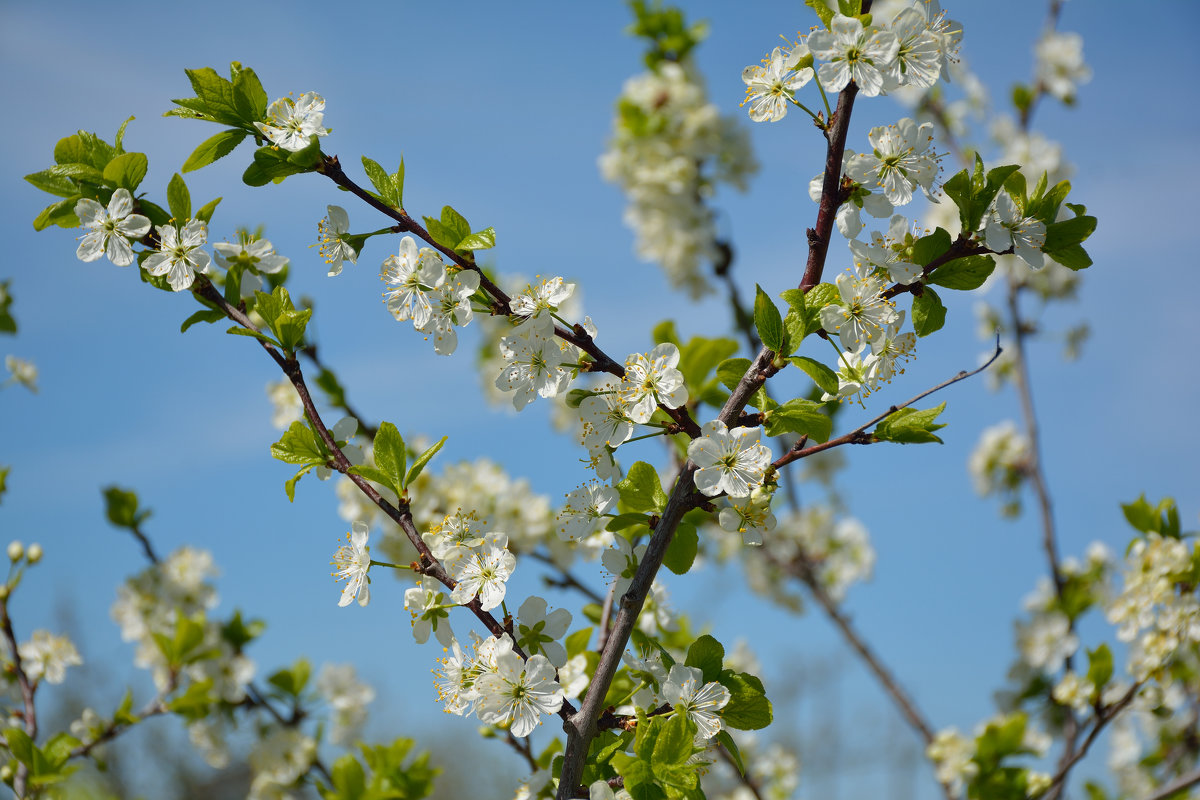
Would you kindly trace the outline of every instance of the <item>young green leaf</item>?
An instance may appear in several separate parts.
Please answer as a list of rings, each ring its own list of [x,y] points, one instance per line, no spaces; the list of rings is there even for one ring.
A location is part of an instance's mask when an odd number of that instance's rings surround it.
[[[616,485],[622,502],[631,512],[661,512],[665,506],[667,498],[656,470],[649,464],[639,461],[631,466],[624,479]]]
[[[932,432],[946,426],[933,422],[945,407],[944,401],[940,406],[924,410],[918,410],[910,407],[897,410],[880,422],[876,427],[874,435],[877,439],[905,444],[910,443],[927,443],[931,442],[942,443],[941,439]]]
[[[832,419],[822,411],[823,404],[800,398],[796,398],[788,401],[778,408],[767,412],[764,428],[768,436],[775,436],[786,431],[808,436],[813,440],[820,443],[828,441],[832,431]],[[836,386],[831,394],[836,394]]]
[[[220,132],[202,142],[184,162],[181,171],[185,173],[199,169],[216,161],[232,152],[248,135],[246,131],[238,129],[228,129]]]
[[[457,246],[454,249],[461,251],[471,251],[491,249],[495,246],[496,240],[494,228],[489,226],[481,231],[471,233],[458,242]]]
[[[808,357],[798,356],[788,359],[791,363],[805,372],[819,388],[828,393],[837,395],[839,387],[839,381],[835,372],[824,364]]]
[[[695,527],[681,523],[671,541],[664,556],[663,563],[672,573],[679,575],[687,574],[694,562],[698,551],[698,533]]]
[[[935,291],[926,286],[920,296],[914,298],[912,306],[912,320],[914,329],[919,337],[924,337],[942,328],[945,321],[946,309]]]
[[[722,670],[725,650],[722,644],[710,635],[702,635],[689,647],[684,665],[701,669],[705,683],[719,680],[718,679]]]
[[[132,192],[139,186],[148,171],[148,159],[143,153],[125,153],[114,158],[103,168],[103,179],[118,188],[125,188]]]
[[[730,691],[730,700],[721,713],[723,721],[729,728],[741,730],[758,730],[766,727],[771,723],[773,715],[771,703],[767,698],[761,681],[754,676],[747,673],[736,673],[731,670],[724,670],[719,679],[720,683]]]
[[[969,290],[977,288],[982,285],[995,269],[995,261],[991,255],[973,255],[952,260],[940,266],[926,277],[926,283],[958,290]]]
[[[912,245],[911,262],[921,266],[926,266],[935,259],[948,251],[951,245],[951,238],[947,231],[939,227],[933,233],[916,240]]]
[[[293,422],[276,443],[272,444],[270,450],[273,457],[286,463],[305,465],[324,465],[329,457],[328,451],[307,422],[298,420]]]
[[[191,218],[191,202],[190,193],[184,180],[179,173],[175,173],[170,180],[167,188],[168,206],[173,217],[180,225]]]
[[[434,456],[440,450],[447,440],[448,436],[443,436],[440,440],[425,451],[415,459],[404,480],[402,489],[407,489],[421,473],[425,467]]]
[[[397,428],[393,423],[385,421],[380,423],[374,441],[374,452],[376,464],[387,478],[383,483],[400,494],[406,484],[404,480],[407,456],[405,444]]]
[[[717,377],[726,387],[732,391],[736,388],[742,378],[751,365],[751,360],[744,358],[731,358],[719,363],[716,372]]]
[[[195,218],[201,220],[207,224],[211,224],[211,219],[216,208],[223,198],[218,197],[203,205],[195,214]]]
[[[778,309],[768,295],[756,283],[756,294],[754,304],[754,322],[760,339],[766,347],[775,352],[786,356],[787,343],[782,318]]]

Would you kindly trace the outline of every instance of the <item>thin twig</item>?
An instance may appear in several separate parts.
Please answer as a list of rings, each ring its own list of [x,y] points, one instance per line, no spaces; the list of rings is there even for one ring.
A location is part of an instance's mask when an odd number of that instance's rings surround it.
[[[751,774],[742,772],[732,755],[722,744],[716,748],[719,755],[731,768],[738,782],[749,791],[756,800],[764,800],[760,783]]]
[[[530,741],[527,737],[519,739],[512,734],[511,731],[505,731],[506,736],[505,741],[509,746],[522,756],[531,771],[536,772],[541,769],[532,751],[532,747]]]
[[[1200,783],[1200,767],[1178,777],[1174,780],[1159,787],[1149,794],[1141,800],[1163,800],[1175,794]]]
[[[22,699],[24,731],[35,742],[38,734],[38,722],[35,701],[36,683],[32,682],[24,669],[7,604],[9,596],[7,592],[0,602],[0,624],[12,663],[9,668],[15,678]],[[25,798],[28,778],[28,767],[23,763],[18,763],[13,779],[12,788],[17,799]]]
[[[1047,797],[1063,785],[1071,769],[1085,757],[1092,745],[1109,722],[1116,718],[1133,700],[1144,683],[1140,681],[1131,686],[1123,696],[1114,703],[1101,709],[1093,720],[1092,728],[1071,758],[1064,763],[1060,763],[1059,767],[1043,797]]]
[[[1003,353],[997,336],[996,348],[991,357],[978,368],[968,371],[961,371],[954,376],[924,391],[905,402],[890,407],[885,411],[852,431],[823,443],[792,450],[772,463],[776,470],[796,460],[845,444],[869,444],[875,441],[871,434],[866,433],[867,429],[873,426],[898,410],[908,407],[924,398],[953,384],[979,374],[992,364]],[[803,438],[798,444],[803,446]]]
[[[532,551],[524,554],[553,568],[558,572],[558,578],[547,576],[543,579],[547,585],[552,587],[573,589],[579,592],[589,599],[596,603],[602,603],[603,599],[599,593],[581,582],[567,569],[558,564],[548,555],[540,551]]]

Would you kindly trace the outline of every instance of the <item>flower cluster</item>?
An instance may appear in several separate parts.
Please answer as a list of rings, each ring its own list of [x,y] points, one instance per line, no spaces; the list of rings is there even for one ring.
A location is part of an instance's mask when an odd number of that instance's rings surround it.
[[[905,312],[896,310],[893,302],[884,295],[885,288],[873,260],[859,263],[854,272],[843,272],[836,280],[839,295],[836,301],[823,307],[818,314],[823,327],[828,333],[836,333],[842,346],[836,373],[839,383],[838,393],[824,393],[822,400],[845,400],[865,397],[903,370],[896,365],[912,357],[916,339],[912,332],[900,333],[906,317]],[[887,262],[884,256],[864,251],[862,258],[876,258]]]
[[[673,287],[686,289],[694,299],[712,290],[702,267],[704,263],[719,264],[722,259],[714,217],[704,201],[721,182],[743,189],[748,176],[757,170],[746,134],[732,118],[722,116],[716,106],[708,101],[703,83],[690,62],[663,62],[654,70],[627,80],[618,103],[618,114],[609,148],[598,161],[604,178],[621,186],[630,202],[623,220],[635,233],[635,251],[642,260],[659,262]],[[752,104],[752,109],[767,106]]]
[[[1200,601],[1195,590],[1195,564],[1200,557],[1200,548],[1180,539],[1151,532],[1133,542],[1125,558],[1124,584],[1120,593],[1107,608],[1107,620],[1118,626],[1117,638],[1130,644],[1130,672],[1139,680],[1144,680],[1160,671],[1180,648],[1191,648],[1200,642]]]
[[[782,120],[789,103],[800,105],[795,93],[813,78],[813,63],[821,61],[814,72],[824,90],[840,92],[853,82],[862,95],[871,97],[909,87],[924,89],[932,87],[956,59],[962,36],[962,26],[946,17],[936,0],[920,0],[897,12],[889,23],[864,25],[862,19],[835,14],[826,29],[818,29],[786,48],[777,48],[758,66],[747,67],[743,72],[751,119],[757,122]]]
[[[715,420],[702,427],[702,436],[692,441],[688,447],[688,457],[698,468],[694,477],[696,487],[705,495],[711,497],[724,493],[733,498],[748,498],[754,489],[762,485],[766,469],[770,466],[771,456],[770,449],[760,443],[761,428],[736,427],[731,430],[720,420]]]
[[[415,330],[433,336],[435,352],[441,355],[451,355],[457,347],[457,334],[454,328],[467,325],[473,319],[472,297],[479,288],[480,273],[469,269],[447,268],[437,251],[428,247],[419,248],[414,237],[406,236],[400,242],[398,255],[390,256],[382,263],[381,277],[390,287],[383,295],[388,308],[397,320],[411,320]]]
[[[1003,499],[1002,513],[1006,516],[1016,516],[1020,511],[1020,489],[1026,477],[1032,455],[1029,439],[1018,431],[1015,423],[1010,420],[985,429],[968,462],[968,468],[978,493],[983,496],[999,494]]]
[[[436,684],[446,711],[462,716],[474,713],[486,724],[507,725],[514,736],[527,737],[541,721],[543,715],[557,713],[564,701],[563,689],[555,679],[555,668],[544,655],[532,655],[526,661],[513,651],[514,641],[506,635],[483,640],[473,637],[473,652],[465,651],[457,641],[452,643],[450,656],[440,661]]]
[[[482,609],[486,611],[498,607],[506,595],[506,583],[515,567],[516,556],[507,549],[508,535],[501,532],[487,532],[479,530],[474,515],[449,514],[422,537],[435,557],[441,561],[456,582],[455,588],[451,591],[450,598],[455,604],[466,604],[478,597]]]

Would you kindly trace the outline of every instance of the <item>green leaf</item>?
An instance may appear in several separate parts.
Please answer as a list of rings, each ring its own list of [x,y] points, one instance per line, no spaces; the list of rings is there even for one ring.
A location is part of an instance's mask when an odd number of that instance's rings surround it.
[[[104,167],[103,174],[104,180],[120,188],[124,188],[130,191],[134,191],[144,178],[148,169],[148,159],[143,153],[125,153],[114,158]]]
[[[945,320],[946,310],[939,297],[933,289],[925,287],[921,295],[914,298],[912,306],[912,320],[914,329],[918,336],[923,337],[935,332],[943,327]]]
[[[668,319],[662,321],[655,325],[652,331],[652,339],[655,344],[671,343],[682,349],[682,343],[678,336],[675,324],[673,320]]]
[[[686,666],[699,668],[703,673],[703,681],[706,683],[718,680],[722,670],[725,650],[722,644],[711,635],[702,635],[688,649],[685,662]]]
[[[679,575],[687,574],[694,562],[698,551],[698,533],[695,527],[681,523],[671,541],[664,556],[663,563],[672,573]]]
[[[1093,262],[1090,256],[1082,246],[1076,244],[1050,251],[1043,250],[1047,255],[1063,266],[1076,271],[1090,267]]]
[[[793,352],[798,348],[803,340],[810,332],[807,328],[807,322],[808,318],[804,293],[798,289],[788,289],[781,293],[780,297],[788,304],[788,309],[784,317],[783,323],[790,347]]]
[[[393,480],[391,476],[378,469],[363,465],[354,465],[348,470],[349,474],[358,475],[386,487],[392,488],[394,491],[396,485],[391,481]]]
[[[392,174],[392,180],[395,187],[397,206],[403,209],[403,193],[405,178],[405,167],[403,158],[402,157],[399,166],[396,172]]]
[[[195,218],[201,220],[207,224],[211,223],[211,219],[216,208],[221,201],[223,197],[218,197],[207,203],[196,212]]]
[[[1097,217],[1084,215],[1075,217],[1050,224],[1046,226],[1046,237],[1042,247],[1043,251],[1049,253],[1081,243],[1091,236],[1097,225]]]
[[[731,358],[719,363],[716,372],[717,377],[731,392],[737,387],[741,379],[750,368],[752,362],[745,358]]]
[[[232,152],[248,135],[247,131],[239,129],[228,129],[220,132],[202,142],[185,161],[180,170],[185,173],[199,169],[216,161]]]
[[[912,245],[911,262],[924,267],[948,251],[951,245],[951,238],[948,232],[939,227],[933,233],[916,240]]]
[[[248,329],[234,326],[227,329],[226,334],[244,336],[255,338],[263,343],[270,344],[276,347],[283,347],[280,343],[273,338],[258,331]]]
[[[346,754],[336,761],[331,770],[331,781],[333,786],[337,791],[336,795],[337,800],[360,800],[366,791],[366,785],[365,774],[362,766],[354,755]]]
[[[745,776],[746,772],[742,756],[736,743],[727,730],[723,729],[718,732],[716,738],[719,744],[724,747],[737,769],[740,775]]]
[[[221,310],[205,308],[198,311],[189,316],[181,325],[181,333],[186,331],[194,325],[201,322],[210,323],[214,323],[226,318],[224,313]]]
[[[661,727],[659,734],[655,739],[651,758],[651,762],[657,771],[662,768],[686,763],[693,753],[693,742],[695,735],[695,725],[688,718],[686,714],[677,714],[668,719]]]
[[[42,191],[61,197],[74,197],[80,193],[75,180],[63,174],[55,168],[51,168],[24,176],[24,180]]]
[[[395,201],[395,187],[390,177],[384,168],[375,161],[364,155],[362,159],[363,166],[367,176],[385,204],[395,208],[399,206]]]
[[[746,673],[736,673],[731,670],[724,670],[718,679],[730,692],[730,700],[721,713],[722,719],[729,728],[741,730],[758,730],[766,727],[771,723],[773,715],[771,703],[766,696],[761,682],[755,677]]]
[[[683,375],[685,384],[689,386],[702,386],[714,368],[738,350],[738,342],[729,338],[710,338],[697,336],[691,338],[687,343],[679,348],[680,356],[678,368]]]
[[[293,421],[277,443],[272,444],[270,450],[273,457],[286,463],[302,465],[325,465],[330,455],[316,433],[306,421]]]
[[[412,484],[415,479],[419,476],[427,464],[442,447],[447,440],[448,436],[443,436],[440,440],[415,459],[405,478],[403,486],[405,489]]]
[[[103,170],[116,154],[115,149],[93,133],[78,131],[75,135],[59,140],[54,149],[54,157],[57,164],[63,165],[71,163],[78,163],[91,165],[97,170]]]
[[[290,502],[294,502],[295,494],[295,488],[297,484],[307,473],[317,465],[310,464],[303,467],[291,478],[285,481],[285,491]]]
[[[262,620],[252,619],[248,623],[244,621],[240,610],[235,610],[234,614],[227,623],[221,626],[221,633],[222,639],[230,644],[236,652],[240,652],[243,647],[262,635],[267,625]]]
[[[1101,643],[1096,649],[1087,651],[1089,665],[1087,675],[1088,680],[1092,682],[1098,691],[1103,689],[1112,677],[1114,670],[1113,656],[1106,643]]]
[[[233,83],[220,76],[213,68],[206,67],[199,69],[184,69],[197,96],[213,120],[234,126],[251,120],[244,120],[238,110]],[[183,101],[175,100],[178,104],[183,105]]]
[[[786,338],[782,318],[778,309],[768,295],[756,283],[756,292],[754,304],[754,323],[760,339],[766,347],[775,352],[786,355]]]
[[[35,747],[32,739],[23,729],[16,727],[9,727],[4,730],[4,735],[11,753],[17,761],[28,766],[32,766]]]
[[[662,488],[660,479],[654,467],[647,463],[639,461],[632,465],[624,479],[616,485],[622,502],[632,511],[661,513],[667,501],[667,496]]]
[[[311,666],[306,659],[300,658],[289,668],[280,669],[267,678],[268,683],[280,690],[285,696],[298,697],[304,689],[307,684],[311,674]]]
[[[142,214],[146,216],[155,225],[164,225],[168,223],[170,219],[169,213],[157,205],[149,201],[143,197],[138,199],[138,203],[141,209]]]
[[[971,224],[972,204],[972,192],[971,181],[965,169],[953,175],[949,180],[944,182],[942,187],[945,194],[954,201],[959,210],[960,223],[963,231],[969,233],[976,230],[978,224]]]
[[[471,233],[470,225],[464,217],[448,205],[443,207],[440,220],[429,217],[423,217],[428,231],[434,240],[445,247],[453,249],[465,238]]]
[[[796,397],[781,406],[766,413],[765,430],[768,436],[776,436],[785,432],[791,432],[807,436],[818,443],[827,442],[832,432],[832,418],[822,412],[823,404]],[[836,394],[836,381],[835,388],[831,394]]]
[[[973,255],[952,260],[936,268],[926,279],[926,283],[958,290],[969,290],[977,288],[982,285],[995,269],[995,261],[991,255]]]
[[[632,512],[619,514],[610,519],[606,525],[605,530],[613,532],[620,532],[640,525],[648,528],[650,515],[643,512]]]
[[[488,227],[481,231],[471,233],[462,239],[454,249],[461,251],[471,251],[491,249],[495,246],[496,240],[494,227]]]
[[[791,363],[805,372],[814,382],[820,388],[828,393],[836,395],[839,388],[839,381],[835,372],[820,362],[804,356],[799,356],[788,359]]]
[[[139,499],[136,493],[131,490],[124,490],[116,486],[110,486],[103,490],[106,506],[106,516],[113,525],[125,528],[132,528],[138,526],[148,518],[152,512],[148,509],[138,510]]]
[[[36,217],[33,223],[35,230],[40,231],[51,225],[55,225],[65,228],[71,228],[78,227],[80,223],[74,209],[81,196],[76,196],[62,200],[47,207]]]
[[[172,215],[180,224],[191,218],[191,202],[190,193],[184,180],[179,173],[175,173],[170,180],[167,188],[168,206]]]
[[[245,122],[251,123],[265,119],[268,105],[268,97],[255,72],[247,67],[242,67],[235,62],[230,66],[233,77],[234,103],[237,112]]]
[[[905,444],[910,443],[927,443],[931,442],[942,443],[941,439],[931,432],[946,426],[933,422],[946,406],[945,402],[933,408],[924,410],[909,408],[899,409],[888,416],[877,425],[874,434],[877,439]]]
[[[805,5],[812,9],[818,17],[825,28],[830,28],[834,15],[833,10],[827,6],[824,0],[805,0]]]
[[[383,484],[401,494],[405,485],[404,478],[407,463],[407,453],[404,441],[396,426],[392,423],[385,421],[380,423],[374,441],[374,451],[376,464],[387,477]]]

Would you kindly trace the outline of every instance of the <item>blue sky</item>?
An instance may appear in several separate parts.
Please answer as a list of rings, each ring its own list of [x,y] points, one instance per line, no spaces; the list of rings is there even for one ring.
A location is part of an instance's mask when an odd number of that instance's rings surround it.
[[[646,350],[652,324],[671,315],[685,334],[725,330],[728,318],[718,301],[691,307],[633,254],[631,234],[620,222],[624,199],[596,170],[623,80],[641,69],[641,45],[623,34],[628,12],[618,3],[437,4],[404,2],[331,6],[317,3],[101,5],[0,5],[1,95],[17,120],[7,130],[0,209],[20,336],[0,342],[4,351],[34,360],[42,372],[38,396],[11,387],[0,393],[0,461],[14,468],[0,510],[0,535],[43,543],[48,554],[14,603],[19,628],[54,626],[57,604],[76,605],[85,658],[121,665],[133,656],[106,615],[118,581],[140,566],[137,548],[104,523],[100,488],[113,483],[135,488],[156,512],[148,528],[163,552],[189,541],[211,549],[222,568],[222,609],[237,606],[271,623],[254,655],[265,670],[304,652],[314,660],[355,661],[406,721],[378,729],[410,734],[441,720],[427,676],[436,651],[412,644],[399,584],[380,580],[369,608],[338,609],[327,564],[344,526],[331,487],[306,478],[290,506],[281,487],[289,472],[266,452],[275,437],[263,385],[280,377],[258,348],[215,327],[178,333],[194,302],[147,289],[130,269],[76,261],[70,232],[34,232],[29,221],[49,199],[20,178],[51,163],[53,142],[79,128],[110,136],[132,114],[125,147],[149,153],[154,193],[214,128],[160,116],[173,98],[191,95],[183,69],[239,60],[255,68],[271,96],[315,90],[326,97],[327,151],[354,165],[362,153],[390,166],[405,156],[409,211],[430,215],[447,202],[498,233],[497,269],[576,278],[609,354]],[[1101,219],[1079,303],[1060,309],[1058,328],[1085,318],[1094,330],[1081,362],[1064,365],[1053,342],[1033,349],[1032,366],[1063,552],[1079,554],[1095,538],[1120,551],[1129,537],[1117,504],[1140,494],[1175,496],[1193,528],[1200,503],[1195,462],[1200,436],[1190,417],[1197,405],[1194,229],[1182,195],[1200,179],[1194,158],[1198,110],[1168,77],[1194,75],[1200,59],[1189,37],[1200,15],[1190,2],[1165,4],[1173,25],[1155,26],[1155,59],[1131,58],[1127,3],[1067,4],[1061,28],[1081,32],[1094,75],[1074,110],[1044,103],[1035,127],[1064,145],[1077,168],[1072,197]],[[1012,656],[1011,622],[1043,567],[1033,518],[1007,523],[974,494],[964,464],[983,427],[1019,413],[1014,395],[991,395],[977,379],[946,390],[945,446],[857,448],[842,487],[879,551],[875,580],[852,591],[848,608],[938,726],[969,728],[986,716]],[[465,358],[443,359],[386,313],[378,299],[377,266],[393,247],[375,243],[335,281],[309,246],[327,203],[346,203],[357,231],[383,226],[316,175],[253,191],[238,182],[249,149],[187,178],[194,200],[223,195],[211,238],[260,223],[293,265],[293,293],[314,296],[321,349],[367,416],[395,421],[402,431],[451,436],[440,461],[489,456],[555,499],[584,479],[536,406],[517,417],[480,405],[476,376]],[[823,158],[817,137],[798,115],[751,132],[762,169],[746,195],[725,192],[716,198],[738,251],[736,274],[748,292],[756,281],[773,294],[798,283],[814,209],[803,190]],[[745,597],[736,575],[670,578],[673,598],[727,642],[743,635],[757,646],[772,684],[789,678],[777,660],[819,658],[836,649],[836,636],[815,613],[795,619]],[[684,3],[690,17],[709,19],[712,33],[697,54],[713,99],[727,113],[739,113],[741,68],[813,21],[799,3]],[[948,4],[965,28],[964,52],[997,101],[1031,70],[1031,43],[1044,18],[1044,3]],[[952,296],[946,331],[928,340],[902,380],[870,401],[870,414],[978,362],[972,296]],[[844,710],[849,727],[879,707],[879,697],[847,657]],[[853,140],[902,114],[885,100],[858,103]],[[451,732],[474,730],[468,722],[447,719]]]

